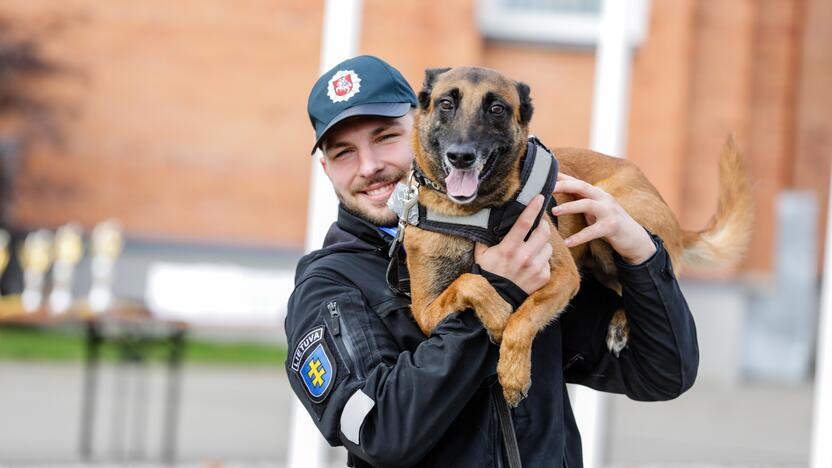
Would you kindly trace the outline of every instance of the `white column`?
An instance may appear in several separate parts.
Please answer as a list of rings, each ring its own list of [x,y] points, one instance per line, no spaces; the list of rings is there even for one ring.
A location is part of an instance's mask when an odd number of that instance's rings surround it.
[[[341,61],[357,54],[361,26],[362,0],[326,0],[323,23],[320,72],[323,73]],[[305,250],[307,252],[320,248],[329,226],[336,220],[338,202],[331,185],[319,163],[320,151],[311,156],[311,174]],[[293,398],[287,468],[323,468],[326,464],[326,444],[307,412],[298,400]],[[309,140],[310,146],[314,140],[311,134]]]
[[[632,53],[632,44],[628,34],[629,24],[634,18],[633,2],[618,0],[603,0],[601,8],[601,16],[596,53],[594,90],[590,146],[593,150],[616,156],[623,156],[626,148],[627,122],[628,118]],[[583,443],[584,468],[598,468],[604,465],[604,425],[607,399],[605,395],[588,388],[579,386],[574,388],[573,407]]]
[[[818,344],[814,397],[814,415],[811,460],[810,468],[827,468],[832,467],[832,189],[830,189],[825,246],[825,256],[819,321]],[[829,181],[832,182],[832,174]]]
[[[326,0],[323,24],[321,57],[320,58],[320,73],[324,73],[338,63],[357,54],[360,33],[362,5],[361,0]],[[320,151],[311,157],[312,165],[305,249],[307,252],[320,248],[327,230],[337,216],[337,199],[331,185],[319,163]],[[314,139],[310,138],[310,146]]]

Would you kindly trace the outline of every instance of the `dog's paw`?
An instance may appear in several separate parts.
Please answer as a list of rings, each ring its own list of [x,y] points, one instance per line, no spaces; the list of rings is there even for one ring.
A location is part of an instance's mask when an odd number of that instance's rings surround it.
[[[609,324],[606,342],[609,351],[617,357],[619,357],[620,352],[627,346],[629,337],[629,326],[623,310],[617,310]]]
[[[521,401],[527,397],[528,393],[528,385],[525,390],[510,389],[503,386],[503,394],[507,404],[510,408],[515,408],[519,405]]]
[[[531,385],[531,357],[529,353],[508,350],[504,343],[501,347],[500,357],[497,368],[498,379],[503,389],[503,393],[507,403],[512,407],[516,407],[528,394],[529,389]]]

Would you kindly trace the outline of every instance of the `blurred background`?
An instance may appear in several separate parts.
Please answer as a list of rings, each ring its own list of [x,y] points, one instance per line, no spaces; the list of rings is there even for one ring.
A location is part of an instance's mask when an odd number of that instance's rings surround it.
[[[320,70],[324,17],[323,0],[146,0],[127,2],[96,0],[4,0],[0,5],[0,222],[10,234],[10,261],[1,279],[8,312],[0,315],[0,466],[73,466],[88,463],[285,466],[288,454],[292,396],[282,368],[286,353],[282,325],[296,261],[303,253],[309,203],[312,132],[306,112],[306,97]],[[756,223],[749,255],[734,271],[717,273],[685,272],[680,279],[698,324],[702,363],[697,384],[677,401],[647,404],[612,396],[603,423],[604,466],[805,466],[809,463],[815,359],[832,145],[832,4],[829,0],[630,0],[633,18],[628,30],[632,59],[624,156],[638,163],[688,229],[704,228],[717,203],[717,161],[724,141],[732,133],[745,156],[754,185]],[[357,52],[378,55],[401,70],[417,91],[427,67],[474,65],[492,67],[530,85],[536,109],[531,128],[549,147],[590,145],[600,0],[457,0],[444,2],[363,0]],[[129,304],[131,318],[59,320],[42,310],[25,320],[13,312],[31,266],[20,249],[29,234],[45,228],[51,232],[70,222],[77,224],[86,254],[72,267],[71,296],[84,301],[99,282],[110,289],[114,304]],[[94,227],[107,219],[118,220],[120,242],[105,280],[91,240]],[[67,282],[41,267],[45,291]],[[342,451],[327,454],[333,466],[344,465]]]

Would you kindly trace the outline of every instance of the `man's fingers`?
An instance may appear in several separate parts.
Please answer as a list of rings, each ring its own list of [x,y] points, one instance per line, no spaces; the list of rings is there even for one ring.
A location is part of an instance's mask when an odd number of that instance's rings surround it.
[[[590,241],[596,239],[603,237],[604,233],[604,228],[598,223],[588,226],[577,233],[564,240],[565,245],[570,248]]]
[[[575,180],[576,178],[562,172],[558,172],[557,177],[557,179],[558,181],[563,180]]]
[[[599,209],[598,201],[586,198],[580,199],[560,204],[552,208],[552,214],[559,216],[567,214],[591,214],[597,217]]]
[[[550,242],[551,231],[549,225],[545,220],[541,220],[537,227],[533,230],[531,235],[525,244],[523,248],[527,250],[530,255],[533,255]]]
[[[503,240],[503,242],[509,245],[519,245],[524,241],[525,237],[533,225],[536,218],[542,207],[543,200],[543,196],[538,194],[531,201],[518,218]]]
[[[607,193],[599,188],[579,179],[572,179],[565,179],[557,183],[553,192],[554,193],[566,193],[577,194],[584,198],[590,198],[600,200]]]

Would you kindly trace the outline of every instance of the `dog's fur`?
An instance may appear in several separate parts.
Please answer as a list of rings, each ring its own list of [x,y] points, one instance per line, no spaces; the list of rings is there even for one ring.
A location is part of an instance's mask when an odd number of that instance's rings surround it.
[[[540,222],[550,223],[552,249],[550,282],[534,293],[514,312],[482,276],[468,273],[473,265],[473,241],[407,226],[404,239],[412,289],[412,314],[426,335],[448,314],[472,307],[501,350],[497,373],[507,402],[517,406],[530,386],[532,342],[537,333],[557,316],[577,292],[580,282],[579,267],[589,267],[601,281],[620,292],[611,246],[600,239],[568,249],[562,240],[588,226],[582,215],[560,215],[556,229],[546,215]],[[462,145],[474,152],[478,166],[491,165],[474,196],[463,200],[423,187],[419,194],[419,202],[444,215],[468,215],[487,206],[498,206],[509,200],[519,189],[521,167],[528,140],[528,125],[533,112],[528,86],[485,68],[428,69],[415,116],[414,146],[416,163],[426,175],[443,186],[449,167],[448,151]],[[727,141],[720,164],[720,194],[718,210],[707,229],[696,232],[684,231],[657,191],[633,163],[584,149],[554,148],[562,172],[599,187],[611,195],[640,224],[662,238],[677,272],[680,266],[724,266],[738,260],[747,248],[752,222],[751,196],[745,170],[733,140]],[[607,344],[616,355],[626,344],[628,329],[623,311],[617,312],[610,325]],[[573,196],[557,194],[558,205],[573,200]]]

